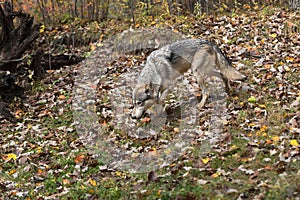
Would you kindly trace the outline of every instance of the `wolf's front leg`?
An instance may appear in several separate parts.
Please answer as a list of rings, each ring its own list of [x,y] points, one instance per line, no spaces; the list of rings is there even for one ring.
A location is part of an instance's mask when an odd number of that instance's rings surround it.
[[[170,91],[169,89],[166,89],[161,92],[159,90],[157,97],[157,105],[155,107],[155,111],[154,109],[155,116],[162,116],[165,111],[165,109],[164,102],[166,98]]]
[[[164,100],[165,100],[170,91],[169,89],[165,89],[165,90],[161,92],[158,96],[157,103],[160,104],[164,104]]]
[[[154,115],[154,118],[158,118],[162,116],[164,112],[165,111],[164,106],[163,104],[158,104],[156,105],[155,105],[153,110],[154,112],[153,111]]]

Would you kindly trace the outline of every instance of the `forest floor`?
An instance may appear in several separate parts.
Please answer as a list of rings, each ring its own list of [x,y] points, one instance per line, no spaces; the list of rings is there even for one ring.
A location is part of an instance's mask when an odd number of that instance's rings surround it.
[[[245,81],[231,82],[232,92],[228,95],[217,89],[220,85],[217,80],[212,79],[214,94],[209,99],[205,107],[198,110],[183,104],[199,97],[200,93],[191,75],[187,74],[178,81],[172,94],[167,99],[166,115],[155,120],[152,109],[148,116],[138,120],[132,121],[129,116],[131,109],[131,89],[141,68],[150,52],[144,51],[131,51],[103,61],[102,57],[108,56],[111,52],[103,46],[104,42],[97,44],[98,48],[87,60],[77,65],[65,67],[59,70],[48,70],[43,80],[33,86],[32,90],[26,92],[25,98],[15,99],[11,107],[15,115],[15,120],[1,119],[0,135],[0,199],[186,199],[300,199],[300,193],[300,21],[300,13],[268,8],[254,11],[249,10],[224,16],[209,16],[199,19],[191,17],[180,17],[154,21],[149,24],[151,30],[157,27],[184,33],[187,37],[202,38],[216,43],[229,58],[237,69],[248,77]],[[145,25],[137,24],[138,33]],[[155,46],[161,46],[164,41],[160,43],[155,40]],[[194,121],[190,123],[192,114]]]

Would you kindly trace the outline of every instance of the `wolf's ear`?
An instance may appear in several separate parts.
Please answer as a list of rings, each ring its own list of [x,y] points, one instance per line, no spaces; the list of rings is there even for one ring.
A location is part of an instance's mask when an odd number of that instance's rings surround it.
[[[153,84],[151,83],[147,83],[145,86],[145,93],[150,96],[153,91]]]
[[[166,50],[164,56],[165,54],[165,58],[168,58],[166,59],[171,60],[174,55],[174,53],[172,51],[168,50]]]

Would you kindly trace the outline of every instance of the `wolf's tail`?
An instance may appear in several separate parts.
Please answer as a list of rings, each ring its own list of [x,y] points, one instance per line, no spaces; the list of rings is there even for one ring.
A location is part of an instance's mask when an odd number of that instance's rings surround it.
[[[232,80],[238,80],[245,79],[246,77],[245,75],[241,73],[233,67],[232,66],[229,59],[224,55],[218,47],[214,45],[214,48],[216,52],[218,65],[219,67],[220,72],[225,76],[226,76],[227,79]]]
[[[232,80],[241,80],[246,78],[246,76],[238,71],[234,68],[232,66],[228,66],[228,68],[226,65],[226,68],[221,69],[221,73],[227,77],[227,79]]]

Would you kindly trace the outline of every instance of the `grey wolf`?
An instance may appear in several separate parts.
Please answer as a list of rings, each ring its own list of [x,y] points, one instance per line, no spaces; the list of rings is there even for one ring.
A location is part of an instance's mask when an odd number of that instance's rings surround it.
[[[172,91],[172,86],[177,78],[188,70],[191,69],[194,76],[201,89],[202,94],[202,98],[197,107],[202,108],[204,105],[209,95],[205,80],[205,76],[215,76],[220,78],[224,81],[226,92],[229,92],[229,87],[228,80],[240,80],[245,78],[245,75],[244,75],[231,66],[229,59],[225,56],[217,46],[209,41],[197,39],[187,39],[170,44],[152,52],[148,57],[146,63],[139,76],[135,87],[133,90],[132,99],[134,108],[131,116],[134,119],[138,119],[142,117],[143,113],[153,105],[156,104],[163,104],[164,100],[168,94],[168,93]]]

